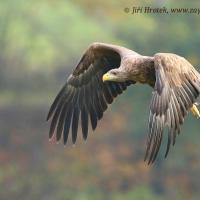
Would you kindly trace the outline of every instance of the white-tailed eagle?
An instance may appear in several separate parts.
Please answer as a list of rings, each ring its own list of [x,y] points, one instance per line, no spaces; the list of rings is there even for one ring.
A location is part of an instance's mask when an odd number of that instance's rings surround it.
[[[63,137],[64,144],[66,144],[70,129],[72,134],[72,142],[76,143],[79,120],[82,130],[83,138],[87,140],[89,122],[93,130],[95,130],[98,122],[103,116],[104,111],[107,109],[108,105],[112,103],[115,97],[122,93],[127,87],[138,83],[147,84],[153,88],[152,96],[150,106],[147,147],[145,159],[148,159],[148,163],[153,163],[156,157],[160,147],[163,135],[164,128],[168,126],[168,141],[165,156],[167,156],[171,144],[175,144],[176,135],[180,133],[180,128],[189,110],[195,115],[200,117],[196,101],[200,93],[200,75],[196,69],[184,58],[175,54],[169,53],[158,53],[151,57],[141,55],[133,51],[123,47],[104,43],[93,43],[85,52],[82,57],[77,66],[69,77],[66,83],[55,99],[50,109],[47,119],[48,120],[52,117],[49,135],[50,139],[55,134],[57,142]]]

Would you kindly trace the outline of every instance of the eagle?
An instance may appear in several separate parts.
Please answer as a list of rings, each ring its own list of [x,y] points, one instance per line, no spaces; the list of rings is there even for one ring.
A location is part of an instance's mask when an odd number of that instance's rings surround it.
[[[115,98],[121,94],[126,90],[128,86],[132,86],[138,84],[146,84],[153,88],[150,106],[148,125],[148,135],[147,139],[146,152],[144,160],[151,164],[155,161],[160,148],[165,128],[167,128],[167,143],[165,157],[167,157],[170,147],[175,144],[176,136],[181,132],[181,127],[188,112],[191,111],[195,116],[200,117],[200,114],[197,107],[198,105],[197,99],[200,93],[200,74],[186,59],[178,55],[170,53],[157,53],[153,56],[144,56],[129,49],[124,47],[105,43],[93,42],[86,50],[72,73],[68,78],[65,84],[59,92],[50,108],[47,118],[47,121],[52,118],[50,126],[49,138],[55,137],[58,142],[63,137],[64,146],[67,142],[70,131],[72,135],[72,144],[76,143],[78,128],[80,124],[83,138],[86,141],[88,134],[89,123],[93,131],[96,129],[98,121],[102,118],[104,113]]]

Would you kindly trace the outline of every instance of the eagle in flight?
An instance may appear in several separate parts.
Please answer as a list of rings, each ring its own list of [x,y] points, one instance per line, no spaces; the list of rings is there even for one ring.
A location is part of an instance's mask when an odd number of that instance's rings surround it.
[[[56,97],[48,113],[47,120],[52,117],[49,134],[50,140],[54,135],[58,142],[63,135],[63,141],[66,145],[70,129],[72,134],[72,139],[73,145],[76,141],[79,122],[82,129],[82,134],[85,141],[88,135],[88,125],[90,123],[93,130],[95,130],[98,122],[103,116],[104,112],[117,96],[123,92],[128,87],[138,83],[143,84],[148,84],[153,90],[151,99],[148,126],[148,135],[145,159],[150,164],[154,162],[160,147],[165,127],[168,127],[168,139],[165,157],[167,156],[170,146],[175,144],[176,135],[180,133],[180,128],[189,110],[199,118],[200,114],[197,108],[197,99],[200,93],[200,73],[184,58],[175,54],[169,53],[157,53],[152,57],[144,56],[124,47],[103,43],[94,42],[90,45],[81,58],[77,66],[69,77],[66,83]]]

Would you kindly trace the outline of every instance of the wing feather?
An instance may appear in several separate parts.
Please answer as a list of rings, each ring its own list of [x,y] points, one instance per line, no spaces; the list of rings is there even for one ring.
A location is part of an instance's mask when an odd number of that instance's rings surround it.
[[[69,132],[72,118],[72,111],[73,113],[72,105],[73,104],[69,103],[69,109],[65,112],[67,112],[67,114],[65,118],[65,121],[63,135],[63,140],[64,144],[66,144],[68,139]]]
[[[72,127],[72,143],[75,144],[76,142],[77,137],[78,125],[79,118],[80,110],[78,105],[75,105],[73,114]]]
[[[168,134],[167,149],[166,147],[165,157],[167,156],[171,145],[175,145],[176,137],[180,132],[181,126],[183,124],[185,116],[187,115],[188,111],[192,106],[198,97],[200,93],[200,77],[199,73],[195,70],[191,64],[183,58],[174,54],[159,53],[154,56],[154,62],[156,78],[156,81],[151,101],[150,109],[149,124],[149,134],[147,142],[147,147],[145,157],[145,161],[147,158],[149,164],[154,162],[156,158],[161,144],[163,132],[165,127],[168,126],[169,129]]]
[[[80,119],[80,124],[82,131],[83,138],[87,140],[88,134],[88,128],[89,122],[93,130],[95,130],[97,126],[98,121],[103,117],[103,113],[107,110],[108,106],[107,104],[111,104],[115,98],[125,90],[131,84],[136,83],[132,81],[128,81],[124,83],[102,82],[102,75],[111,69],[119,67],[122,61],[124,56],[137,53],[123,47],[112,45],[100,43],[94,43],[88,48],[80,60],[77,66],[69,77],[67,82],[58,94],[53,103],[50,109],[47,118],[48,121],[52,116],[52,119],[49,134],[50,139],[55,133],[57,142],[61,137],[63,133],[63,141],[65,145],[67,142],[70,129],[72,134],[72,141],[73,145],[76,142],[79,123]]]
[[[82,132],[84,140],[86,140],[88,135],[88,112],[86,108],[86,106],[83,106],[82,110],[81,111],[81,122]]]

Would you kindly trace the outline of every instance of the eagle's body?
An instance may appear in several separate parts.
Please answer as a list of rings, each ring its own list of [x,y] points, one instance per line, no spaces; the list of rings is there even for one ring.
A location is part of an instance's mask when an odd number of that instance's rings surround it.
[[[123,61],[123,65],[121,66],[122,70],[124,67],[129,74],[129,79],[140,83],[147,84],[148,84],[153,87],[155,83],[155,76],[154,61],[153,57],[149,57],[138,55],[140,56],[131,56],[127,58]],[[125,67],[128,66],[130,67]]]
[[[165,126],[169,128],[166,155],[167,156],[170,145],[175,143],[176,135],[180,133],[180,127],[183,123],[185,116],[191,108],[192,114],[199,115],[196,105],[196,100],[200,93],[200,75],[190,63],[186,59],[175,54],[167,53],[158,53],[151,57],[141,55],[133,51],[123,47],[109,44],[99,43],[93,43],[85,52],[77,66],[56,98],[50,109],[47,120],[53,115],[50,130],[50,139],[53,135],[56,127],[56,139],[59,141],[63,132],[64,145],[67,141],[70,127],[72,131],[72,143],[76,142],[79,118],[81,118],[81,126],[84,139],[86,139],[88,134],[88,128],[89,120],[94,131],[98,121],[103,117],[103,113],[107,108],[107,104],[111,104],[116,96],[120,94],[130,85],[138,83],[147,84],[153,88],[149,119],[149,134],[145,159],[148,157],[149,163],[152,163],[155,159],[159,150]]]

